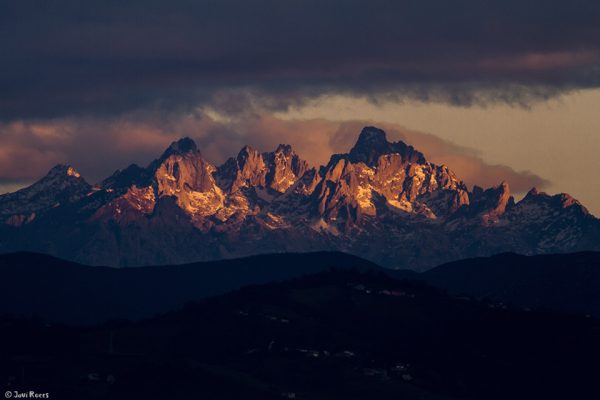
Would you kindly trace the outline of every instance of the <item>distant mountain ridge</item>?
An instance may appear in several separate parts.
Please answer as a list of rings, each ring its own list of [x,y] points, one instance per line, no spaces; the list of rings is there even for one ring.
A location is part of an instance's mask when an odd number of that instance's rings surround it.
[[[541,254],[600,249],[600,222],[567,193],[551,196],[533,189],[519,202],[514,201],[507,181],[488,189],[476,187],[471,191],[447,166],[429,163],[421,152],[402,142],[389,142],[384,131],[374,127],[367,127],[362,130],[354,147],[346,154],[334,154],[325,166],[313,169],[287,145],[279,145],[274,151],[262,153],[248,146],[218,167],[205,160],[193,140],[186,138],[172,143],[161,156],[145,167],[132,165],[91,186],[71,166],[57,166],[43,179],[17,192],[0,196],[0,252],[25,250],[46,253],[87,264],[121,266],[173,264],[282,252],[341,251],[360,256],[387,267],[423,270],[449,261],[510,251],[522,254]]]

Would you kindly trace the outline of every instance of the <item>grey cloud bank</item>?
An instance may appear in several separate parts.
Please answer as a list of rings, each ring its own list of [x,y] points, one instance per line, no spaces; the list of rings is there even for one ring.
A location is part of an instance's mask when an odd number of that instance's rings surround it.
[[[600,2],[588,0],[570,1],[547,0],[519,1],[432,0],[422,1],[232,1],[77,1],[41,2],[24,0],[0,4],[0,119],[116,114],[136,109],[183,110],[202,104],[219,103],[220,92],[236,89],[257,94],[266,108],[283,108],[323,93],[361,94],[376,98],[410,98],[426,101],[442,101],[463,105],[501,101],[523,105],[567,91],[600,86]],[[237,105],[220,103],[231,109]]]

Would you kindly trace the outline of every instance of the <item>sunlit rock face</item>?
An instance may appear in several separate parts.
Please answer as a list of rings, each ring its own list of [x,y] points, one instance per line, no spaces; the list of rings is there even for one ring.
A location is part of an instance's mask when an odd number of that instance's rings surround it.
[[[193,140],[184,138],[171,144],[162,155],[145,167],[131,165],[91,187],[71,166],[57,166],[36,184],[15,193],[0,196],[0,251],[29,250],[45,252],[87,263],[119,266],[180,263],[275,252],[329,250],[339,250],[358,255],[392,268],[424,269],[451,260],[508,251],[528,254],[600,249],[600,223],[576,200],[565,194],[551,196],[533,189],[520,202],[515,202],[507,181],[488,189],[474,187],[472,192],[447,166],[431,164],[421,152],[402,142],[389,142],[383,130],[366,126],[348,153],[332,155],[327,165],[313,169],[287,145],[280,145],[272,152],[262,152],[247,146],[219,167],[207,162]]]
[[[154,173],[154,182],[156,197],[162,197],[171,196],[175,197],[180,208],[189,214],[203,216],[212,215],[223,206],[224,196],[222,191],[217,185],[213,175],[216,170],[214,166],[204,160],[194,144],[194,149],[189,149],[184,152],[178,152],[171,154],[164,158]]]
[[[220,179],[220,184],[230,193],[234,193],[243,188],[254,187],[260,187],[264,188],[266,185],[266,177],[268,170],[262,156],[258,151],[246,145],[238,154],[237,157],[228,159],[226,163],[218,169],[218,175]]]
[[[274,152],[264,153],[263,158],[268,170],[266,177],[266,183],[269,188],[278,192],[283,193],[298,181],[305,173],[309,168],[308,163],[300,158],[293,150],[291,146],[280,144]]]
[[[340,213],[358,223],[362,215],[375,216],[389,210],[420,215],[433,219],[452,213],[464,205],[469,205],[469,194],[465,185],[445,166],[437,166],[427,162],[421,153],[401,142],[390,143],[381,129],[369,127],[363,130],[356,144],[348,154],[334,155],[327,166],[322,169],[321,174],[323,178],[316,195],[317,213],[328,219],[337,219]]]
[[[233,193],[243,188],[255,187],[271,189],[282,194],[299,179],[308,170],[308,163],[300,158],[289,145],[279,145],[275,151],[262,154],[247,145],[239,152],[237,157],[228,159],[223,166],[219,167],[217,174],[219,183],[226,191]]]

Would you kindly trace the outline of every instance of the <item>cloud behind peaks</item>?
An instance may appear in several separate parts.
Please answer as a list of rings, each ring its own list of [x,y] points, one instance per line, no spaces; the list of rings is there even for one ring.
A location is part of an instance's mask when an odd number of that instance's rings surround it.
[[[44,175],[56,163],[71,163],[91,182],[99,181],[113,172],[134,162],[144,166],[159,155],[170,142],[184,136],[194,137],[204,157],[215,164],[220,164],[248,144],[262,151],[272,151],[280,144],[291,144],[297,153],[314,166],[326,164],[332,154],[349,152],[363,126],[375,124],[387,130],[389,140],[402,140],[423,152],[430,162],[449,165],[468,185],[493,186],[507,179],[515,192],[524,192],[534,186],[543,188],[548,182],[535,174],[516,171],[506,165],[489,165],[474,150],[456,145],[433,135],[410,130],[397,125],[367,121],[334,121],[323,119],[291,120],[281,119],[267,113],[227,117],[209,113],[196,112],[184,115],[148,115],[132,114],[109,119],[69,118],[28,123],[20,121],[0,126],[0,182],[32,181]]]

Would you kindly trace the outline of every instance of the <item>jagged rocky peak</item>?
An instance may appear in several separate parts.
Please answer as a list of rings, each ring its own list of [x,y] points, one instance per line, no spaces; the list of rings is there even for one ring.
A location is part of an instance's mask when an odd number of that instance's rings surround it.
[[[29,186],[12,193],[5,194],[0,196],[0,217],[7,223],[17,226],[30,222],[38,215],[46,211],[51,208],[66,204],[75,202],[88,194],[91,189],[91,185],[89,185],[73,167],[69,165],[59,164],[50,169],[48,173],[41,179]]]
[[[589,211],[577,199],[566,193],[561,193],[554,195],[550,195],[544,192],[540,192],[534,186],[521,201],[526,204],[537,203],[545,203],[553,207],[564,209],[572,208],[577,210],[584,215],[590,215]]]
[[[474,211],[481,213],[485,216],[497,217],[503,214],[515,205],[514,197],[511,194],[508,182],[502,181],[499,185],[485,190],[478,186],[474,186],[471,196],[471,202]]]
[[[187,136],[183,138],[172,142],[159,158],[150,163],[146,170],[148,176],[154,176],[155,180],[163,181],[165,176],[169,181],[173,178],[178,181],[181,176],[185,178],[187,174],[181,175],[182,171],[180,167],[182,162],[193,169],[206,163],[202,158],[201,154],[193,140]],[[135,167],[128,172],[135,172]]]
[[[418,213],[434,218],[440,215],[446,215],[469,203],[467,187],[446,167],[427,163],[422,153],[402,142],[388,143],[384,130],[373,127],[365,127],[360,134],[357,143],[348,154],[337,154],[332,156],[327,166],[321,169],[320,175],[324,179],[314,192],[318,202],[317,213],[326,217],[331,216],[337,219],[339,215],[356,215],[355,220],[359,220],[361,215],[375,216],[390,209],[411,213]]]
[[[507,181],[502,181],[501,184],[496,187],[489,190],[493,193],[494,206],[494,211],[499,213],[503,213],[510,207],[514,205],[514,198],[511,194],[509,185]]]
[[[81,178],[80,173],[74,168],[70,165],[64,164],[57,164],[48,171],[47,175],[42,179],[51,179],[68,177],[77,178]]]
[[[166,158],[169,156],[174,154],[183,155],[187,153],[193,153],[198,152],[197,146],[193,139],[185,137],[173,142],[172,142],[168,148],[166,149],[161,158]]]
[[[238,154],[236,159],[240,170],[245,175],[249,177],[257,173],[261,173],[264,169],[265,165],[262,155],[259,151],[247,145],[242,148]]]
[[[193,140],[186,137],[172,143],[158,160],[152,163],[148,169],[155,169],[154,176],[157,186],[158,195],[176,195],[177,193],[194,191],[199,192],[206,192],[214,190],[216,184],[212,175],[217,170],[214,166],[202,158],[201,154]]]
[[[525,198],[528,197],[537,196],[539,193],[538,189],[536,187],[532,187],[526,195]]]
[[[587,209],[585,209],[577,199],[566,193],[561,193],[557,195],[556,196],[560,202],[561,206],[564,208],[566,208],[574,206],[578,206],[582,207],[587,213]]]
[[[309,168],[308,163],[302,159],[295,153],[290,145],[284,144],[280,144],[274,152],[264,153],[263,157],[268,169],[266,181],[268,187],[278,192],[283,193],[299,179],[300,179]]]
[[[32,194],[43,191],[47,191],[55,193],[64,192],[69,196],[76,196],[85,194],[91,189],[91,185],[89,185],[77,170],[71,166],[66,164],[58,164],[51,168],[45,176],[30,186],[20,190],[19,192]]]
[[[290,156],[294,154],[296,154],[295,153],[291,145],[287,144],[279,144],[274,153],[279,154],[283,154],[286,156]]]
[[[135,185],[139,187],[144,186],[148,186],[150,183],[150,176],[147,169],[141,167],[136,164],[132,164],[122,170],[118,170],[99,184],[99,186],[103,189],[120,191],[125,190],[129,187]]]
[[[362,162],[370,166],[375,166],[378,162],[380,156],[388,154],[399,154],[403,163],[417,163],[422,164],[426,163],[424,155],[410,146],[401,141],[395,142],[388,142],[385,131],[375,127],[364,127],[356,143],[348,155],[349,160],[354,163]]]
[[[230,158],[221,166],[217,170],[217,175],[220,186],[228,192],[233,193],[245,187],[254,187],[252,186],[265,187],[266,181],[267,169],[262,154],[250,146],[247,145],[243,147],[235,158]]]
[[[231,158],[218,168],[217,174],[219,185],[225,190],[231,193],[236,192],[243,188],[249,188],[253,187],[270,189],[280,193],[284,192],[301,178],[308,169],[308,163],[300,158],[293,150],[290,145],[281,144],[272,152],[261,153],[250,146],[244,146],[235,158]]]

